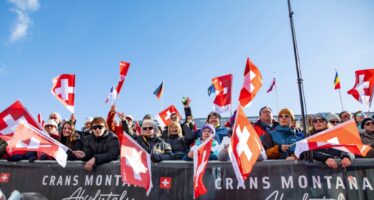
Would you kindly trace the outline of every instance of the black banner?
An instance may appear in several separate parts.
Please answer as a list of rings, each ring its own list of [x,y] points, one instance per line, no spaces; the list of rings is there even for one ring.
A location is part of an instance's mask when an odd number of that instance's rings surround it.
[[[193,199],[192,183],[193,171],[193,162],[187,162],[183,161],[155,163],[152,166],[152,172],[153,188],[148,198],[143,188],[122,184],[119,161],[98,166],[93,172],[86,172],[83,168],[83,163],[79,161],[73,162],[68,162],[67,167],[63,168],[51,161],[38,162],[34,163],[22,162],[14,163],[0,160],[0,187],[5,195],[9,196],[12,191],[16,190],[29,196],[36,196],[51,200],[122,200],[155,199]],[[209,192],[198,199],[250,199],[283,200],[294,199],[307,200],[311,199],[315,200],[322,199],[336,200],[351,199],[374,199],[374,159],[356,159],[351,167],[345,170],[341,169],[336,170],[330,169],[325,165],[300,161],[275,161],[269,160],[256,163],[251,175],[245,183],[244,187],[239,187],[230,162],[223,162],[213,161],[209,162],[204,178],[204,183]]]

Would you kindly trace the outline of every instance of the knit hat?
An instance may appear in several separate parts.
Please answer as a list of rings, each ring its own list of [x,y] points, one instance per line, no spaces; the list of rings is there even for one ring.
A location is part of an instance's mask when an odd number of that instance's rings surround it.
[[[282,114],[288,114],[294,122],[295,118],[293,111],[287,108],[285,108],[281,110],[280,111],[278,115],[278,116]]]
[[[56,127],[57,128],[58,127],[57,123],[53,120],[48,120],[45,124],[44,126],[51,125]]]
[[[214,125],[206,124],[201,128],[202,132],[204,129],[210,129],[212,132],[212,134],[215,134],[215,128],[212,126]]]
[[[372,118],[366,118],[362,120],[361,125],[361,129],[364,129],[364,124],[368,121],[373,121],[374,123],[374,119]]]

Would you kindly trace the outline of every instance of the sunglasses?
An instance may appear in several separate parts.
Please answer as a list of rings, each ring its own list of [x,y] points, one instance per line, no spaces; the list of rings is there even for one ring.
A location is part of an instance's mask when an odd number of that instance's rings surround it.
[[[325,121],[324,119],[315,119],[311,122],[316,123],[321,122],[321,123]]]
[[[94,127],[93,125],[91,129],[94,130],[99,129],[100,130],[104,128],[104,126],[100,125],[94,125]]]
[[[290,115],[286,114],[283,114],[279,115],[279,118],[290,118]]]
[[[348,115],[342,115],[342,118],[350,118],[352,116]]]
[[[374,122],[367,122],[363,125],[367,126],[374,125]]]
[[[142,130],[146,131],[151,130],[153,130],[153,127],[143,127]]]
[[[340,122],[336,120],[335,120],[330,120],[329,122],[333,124],[336,124]]]

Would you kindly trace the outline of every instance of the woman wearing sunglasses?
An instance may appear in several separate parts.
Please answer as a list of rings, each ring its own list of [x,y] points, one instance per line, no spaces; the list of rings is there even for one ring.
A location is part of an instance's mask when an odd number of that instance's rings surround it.
[[[342,168],[346,168],[346,167],[350,166],[354,158],[354,155],[350,153],[344,152],[336,149],[330,148],[328,149],[321,149],[313,150],[313,159],[324,163],[329,167],[334,169],[338,168],[338,164],[334,159],[334,158],[338,158],[342,159],[340,164]],[[332,127],[332,126],[328,121],[325,115],[324,115],[320,113],[315,115],[314,115],[312,119],[312,125],[310,133],[312,135],[320,132]],[[303,159],[306,152],[305,151],[299,159]]]
[[[374,147],[374,119],[372,118],[366,118],[362,121],[361,126],[361,127],[363,130],[360,134],[362,141],[362,143],[371,146],[373,149]],[[374,158],[374,150],[372,149],[367,153],[366,157],[369,158]]]
[[[266,151],[268,159],[282,159],[293,160],[297,157],[294,156],[294,150],[295,146],[290,145],[304,138],[297,135],[297,133],[291,128],[291,124],[295,119],[293,112],[289,108],[284,108],[279,112],[278,117],[279,126],[278,126],[273,130],[264,135],[262,139],[262,143]]]
[[[100,117],[95,117],[91,123],[92,135],[88,136],[84,144],[82,151],[78,150],[79,151],[73,151],[73,154],[78,158],[87,161],[83,167],[88,171],[92,171],[93,167],[97,165],[115,160],[119,157],[120,152],[120,148],[118,139],[115,134],[109,131],[107,124],[104,118]]]

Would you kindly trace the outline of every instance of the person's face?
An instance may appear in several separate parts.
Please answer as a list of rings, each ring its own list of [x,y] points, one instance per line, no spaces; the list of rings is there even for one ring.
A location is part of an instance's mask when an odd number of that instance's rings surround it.
[[[68,137],[73,133],[73,127],[69,124],[65,124],[63,127],[62,132],[63,136]]]
[[[171,121],[174,121],[179,122],[179,120],[176,114],[172,114],[170,117]]]
[[[286,114],[280,114],[278,117],[279,124],[282,126],[287,126],[288,128],[291,124],[292,120],[290,115]]]
[[[217,116],[213,115],[211,116],[210,116],[208,120],[208,124],[210,124],[214,126],[215,127],[217,127],[219,124],[219,118]]]
[[[187,116],[186,121],[188,122],[192,122],[193,120],[192,116]]]
[[[355,120],[358,124],[359,123],[363,120],[365,116],[363,112],[361,112],[357,114],[355,118]]]
[[[338,119],[332,119],[328,121],[334,126],[338,125],[340,122]]]
[[[59,118],[56,114],[52,113],[54,114],[50,114],[52,115],[48,118],[51,120],[54,120],[58,125],[61,121],[61,119],[59,119]]]
[[[364,127],[365,131],[370,132],[374,132],[374,121],[370,120],[369,120],[365,122]]]
[[[133,122],[131,118],[127,117],[126,118],[127,123],[128,122],[130,128],[132,126]]]
[[[91,128],[91,122],[87,121],[89,122],[87,122],[84,124],[84,128],[89,129]]]
[[[209,138],[212,133],[212,130],[208,129],[210,128],[205,128],[202,133],[202,140],[204,141]]]
[[[172,124],[172,125],[169,126],[169,134],[175,135],[178,134],[179,129],[178,128],[178,127]]]
[[[57,130],[57,128],[55,126],[51,125],[46,125],[44,128],[47,133],[51,134],[56,132]]]
[[[313,122],[312,120],[314,130],[317,131],[323,130],[327,128],[327,123],[324,119],[320,118],[315,118],[314,120],[313,118]]]
[[[342,122],[343,122],[347,121],[351,119],[351,114],[347,112],[345,112],[341,114],[341,118]]]
[[[269,108],[265,108],[261,111],[260,116],[260,120],[267,123],[271,122],[273,118],[273,115],[270,109]]]
[[[96,137],[100,137],[101,136],[105,133],[106,129],[105,124],[101,123],[94,123],[96,124],[92,124],[91,129],[93,133]]]
[[[155,131],[153,126],[151,125],[144,125],[142,128],[142,135],[149,137],[152,137],[154,133],[154,131]]]

